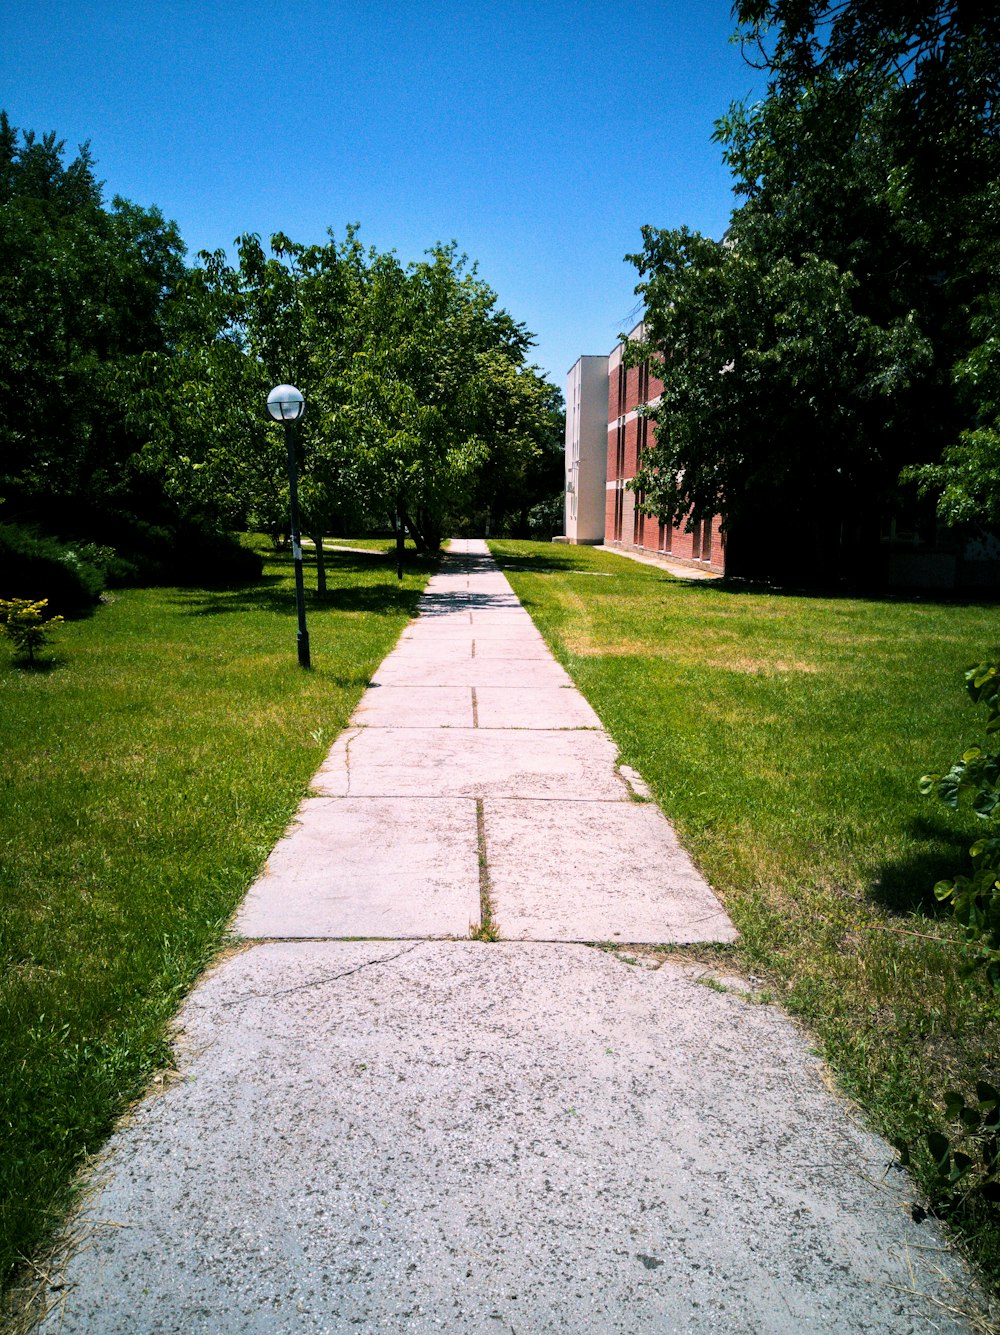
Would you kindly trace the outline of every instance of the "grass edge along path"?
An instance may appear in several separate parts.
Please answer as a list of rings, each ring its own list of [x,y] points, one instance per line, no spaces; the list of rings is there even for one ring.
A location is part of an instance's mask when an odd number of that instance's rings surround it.
[[[1000,634],[997,606],[912,600],[798,596],[674,578],[662,569],[589,548],[498,540],[489,547],[557,657],[598,714],[628,763],[640,772],[743,935],[729,955],[811,1030],[844,1089],[888,1140],[909,1140],[942,1125],[944,1094],[1000,1077],[1000,1008],[980,975],[964,976],[965,956],[949,914],[933,898],[934,881],[963,867],[968,846],[982,830],[968,811],[952,815],[918,794],[918,778],[981,738],[982,721],[965,696],[962,672],[969,662],[994,654]],[[996,1292],[1000,1287],[1000,1217],[992,1207],[977,1206],[952,1215],[969,1253]],[[924,1188],[933,1180],[926,1156],[914,1166]]]
[[[402,588],[392,564],[342,552],[327,553],[329,592],[323,601],[307,591],[313,670],[297,667],[291,558],[260,546],[267,564],[260,584],[230,590],[138,589],[115,592],[91,617],[60,626],[40,671],[15,667],[5,645],[0,652],[0,954],[0,1276],[6,1285],[31,1279],[30,1269],[16,1274],[60,1224],[72,1197],[74,1173],[97,1151],[116,1119],[170,1060],[168,1025],[187,991],[224,942],[227,921],[287,824],[334,737],[344,726],[371,675],[409,620],[434,564],[410,559]],[[306,584],[315,583],[307,554]]]

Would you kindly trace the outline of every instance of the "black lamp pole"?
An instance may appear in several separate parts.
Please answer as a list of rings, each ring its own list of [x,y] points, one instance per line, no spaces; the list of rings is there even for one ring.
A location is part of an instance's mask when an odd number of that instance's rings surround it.
[[[292,385],[280,385],[271,391],[267,400],[267,410],[272,419],[283,424],[285,435],[290,501],[290,518],[295,580],[298,629],[297,636],[298,662],[303,669],[311,666],[308,634],[306,624],[301,540],[298,509],[297,480],[294,434],[295,424],[304,414],[305,402],[301,393]]]
[[[304,668],[311,667],[309,638],[306,624],[302,551],[298,509],[297,478],[294,443],[295,423],[287,419],[284,423],[290,498],[291,534],[295,579],[297,618],[297,645],[299,665]]]

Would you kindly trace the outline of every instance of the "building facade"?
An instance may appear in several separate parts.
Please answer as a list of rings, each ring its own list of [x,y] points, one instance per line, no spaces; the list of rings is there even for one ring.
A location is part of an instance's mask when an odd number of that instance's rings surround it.
[[[722,573],[725,567],[724,537],[718,517],[693,523],[688,531],[687,516],[671,527],[641,513],[641,496],[626,485],[635,477],[639,459],[655,426],[641,409],[655,406],[664,387],[647,366],[625,367],[622,343],[607,356],[580,357],[567,377],[566,478],[566,540],[570,542],[594,542],[621,549],[634,549],[667,556],[689,565]],[[639,342],[645,332],[640,322],[628,337]]]

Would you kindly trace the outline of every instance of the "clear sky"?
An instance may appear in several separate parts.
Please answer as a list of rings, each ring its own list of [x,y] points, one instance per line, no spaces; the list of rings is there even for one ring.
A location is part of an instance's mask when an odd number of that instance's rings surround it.
[[[5,0],[0,6],[0,102],[18,128],[57,132],[71,150],[88,138],[107,192],[160,208],[177,221],[189,250],[228,248],[240,232],[284,233],[310,243],[357,221],[363,241],[412,261],[437,241],[457,240],[514,316],[537,336],[534,359],[560,386],[578,354],[608,352],[636,306],[636,272],[622,257],[641,246],[640,225],[687,226],[721,237],[734,201],[712,125],[731,103],[760,90],[760,78],[731,43],[730,0],[577,0],[438,0],[328,0],[239,0]]]

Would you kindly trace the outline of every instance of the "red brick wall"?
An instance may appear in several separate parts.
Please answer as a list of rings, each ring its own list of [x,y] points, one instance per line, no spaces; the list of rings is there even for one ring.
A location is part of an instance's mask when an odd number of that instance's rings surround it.
[[[623,368],[613,364],[609,371],[608,415],[609,424],[607,477],[609,484],[634,477],[637,470],[640,441],[653,442],[654,422],[634,416],[624,424],[624,460],[620,468],[618,421],[622,415],[634,413],[641,404],[655,400],[663,391],[663,381],[642,367]],[[679,560],[690,561],[714,570],[724,571],[724,546],[720,520],[717,516],[709,522],[696,525],[693,532],[685,532],[685,519],[667,533],[654,517],[635,515],[632,496],[628,495],[621,506],[624,520],[620,540],[622,546],[667,553]],[[606,503],[605,542],[615,543],[616,489],[609,486]]]

